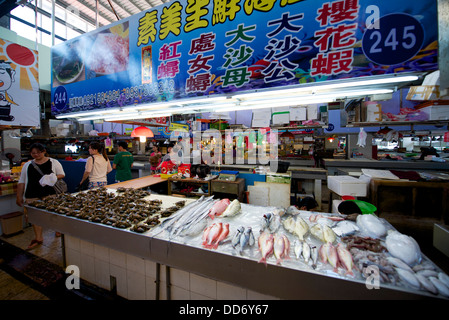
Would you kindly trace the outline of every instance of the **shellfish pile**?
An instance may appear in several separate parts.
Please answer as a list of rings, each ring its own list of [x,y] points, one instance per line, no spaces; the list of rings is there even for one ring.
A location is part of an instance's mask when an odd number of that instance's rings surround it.
[[[132,231],[142,233],[159,224],[161,218],[167,217],[184,206],[185,201],[179,201],[169,208],[162,209],[162,201],[157,199],[153,200],[142,199],[149,196],[151,192],[132,188],[118,188],[116,193],[108,192],[106,188],[102,187],[75,194],[70,194],[66,193],[51,195],[30,203],[30,206],[73,217],[107,225],[118,228],[124,229],[128,228]]]

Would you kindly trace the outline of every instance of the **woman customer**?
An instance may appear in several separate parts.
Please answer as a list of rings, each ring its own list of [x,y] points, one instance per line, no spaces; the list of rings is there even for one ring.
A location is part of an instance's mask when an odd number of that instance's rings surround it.
[[[107,174],[112,171],[112,167],[105,150],[104,145],[98,142],[92,142],[89,146],[89,152],[90,156],[86,162],[85,171],[81,180],[80,185],[89,177],[89,184],[88,189],[105,186],[107,185]]]
[[[33,159],[24,164],[21,173],[17,188],[17,197],[16,202],[18,206],[22,207],[25,199],[25,203],[29,203],[33,201],[44,197],[56,193],[55,189],[51,186],[46,184],[42,185],[40,181],[44,176],[36,169],[35,165],[39,168],[42,173],[50,180],[56,181],[65,177],[65,174],[61,164],[57,160],[47,156],[45,147],[39,143],[35,143],[30,146],[30,153]],[[35,237],[31,242],[27,249],[31,249],[42,244],[43,242],[42,227],[33,224],[33,226]]]
[[[159,152],[159,147],[156,145],[155,144],[152,148],[153,151],[152,152],[150,155],[150,159],[149,159],[151,167],[150,165],[150,169],[152,174],[153,174],[157,173],[158,169],[157,167],[158,167],[161,162],[162,155],[160,151]]]

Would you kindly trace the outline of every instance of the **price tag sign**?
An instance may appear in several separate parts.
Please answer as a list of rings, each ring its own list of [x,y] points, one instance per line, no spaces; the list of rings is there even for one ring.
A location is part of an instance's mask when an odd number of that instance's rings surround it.
[[[66,108],[68,102],[68,98],[66,89],[62,86],[60,86],[55,90],[53,99],[55,108],[58,110],[62,110],[65,108]]]
[[[362,41],[362,48],[366,57],[373,62],[382,65],[393,65],[405,62],[412,58],[418,53],[422,46],[424,39],[424,31],[422,25],[417,19],[410,15],[402,13],[394,13],[382,17],[368,29],[364,33]]]

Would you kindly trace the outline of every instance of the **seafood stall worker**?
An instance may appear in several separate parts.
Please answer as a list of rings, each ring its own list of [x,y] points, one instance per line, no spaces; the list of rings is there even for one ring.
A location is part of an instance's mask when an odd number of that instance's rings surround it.
[[[132,155],[127,149],[127,143],[121,140],[118,144],[118,151],[120,152],[115,155],[112,168],[116,170],[116,182],[120,182],[132,179],[131,169],[133,165],[134,160]]]
[[[303,197],[305,198],[301,199],[298,205],[298,208],[301,210],[312,211],[318,207],[318,204],[314,198],[310,197]]]
[[[150,165],[151,163],[150,169],[152,174],[158,173],[157,172],[157,168],[161,162],[162,155],[159,150],[159,147],[156,145],[155,144],[152,148],[153,152],[150,155]]]
[[[172,144],[171,142],[167,148],[167,154],[164,155],[160,163],[157,167],[158,170],[161,169],[161,166],[163,162],[167,161],[171,161],[171,158],[170,153],[171,153],[174,146],[173,142]]]
[[[30,147],[30,153],[33,159],[24,164],[17,187],[17,197],[16,202],[18,206],[22,207],[25,199],[25,203],[29,203],[37,199],[56,193],[54,187],[47,185],[41,185],[40,181],[43,177],[41,173],[34,167],[33,162],[45,176],[55,175],[57,179],[62,179],[65,177],[65,173],[60,162],[47,156],[45,147],[39,143],[33,143]],[[43,243],[42,228],[41,226],[33,225],[35,237],[29,245],[27,249],[32,249],[42,244]]]
[[[85,171],[81,180],[80,185],[89,177],[89,184],[88,189],[105,186],[107,185],[107,174],[112,171],[112,168],[105,149],[104,145],[98,142],[92,142],[89,146],[89,154],[91,155],[88,159],[86,163]]]

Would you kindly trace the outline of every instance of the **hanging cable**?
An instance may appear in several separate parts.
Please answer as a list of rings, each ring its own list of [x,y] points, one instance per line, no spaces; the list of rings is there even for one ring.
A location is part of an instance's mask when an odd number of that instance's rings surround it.
[[[117,20],[121,20],[120,19],[117,14],[114,8],[113,7],[113,6],[110,0],[108,0],[108,2],[111,8],[117,19]]]

